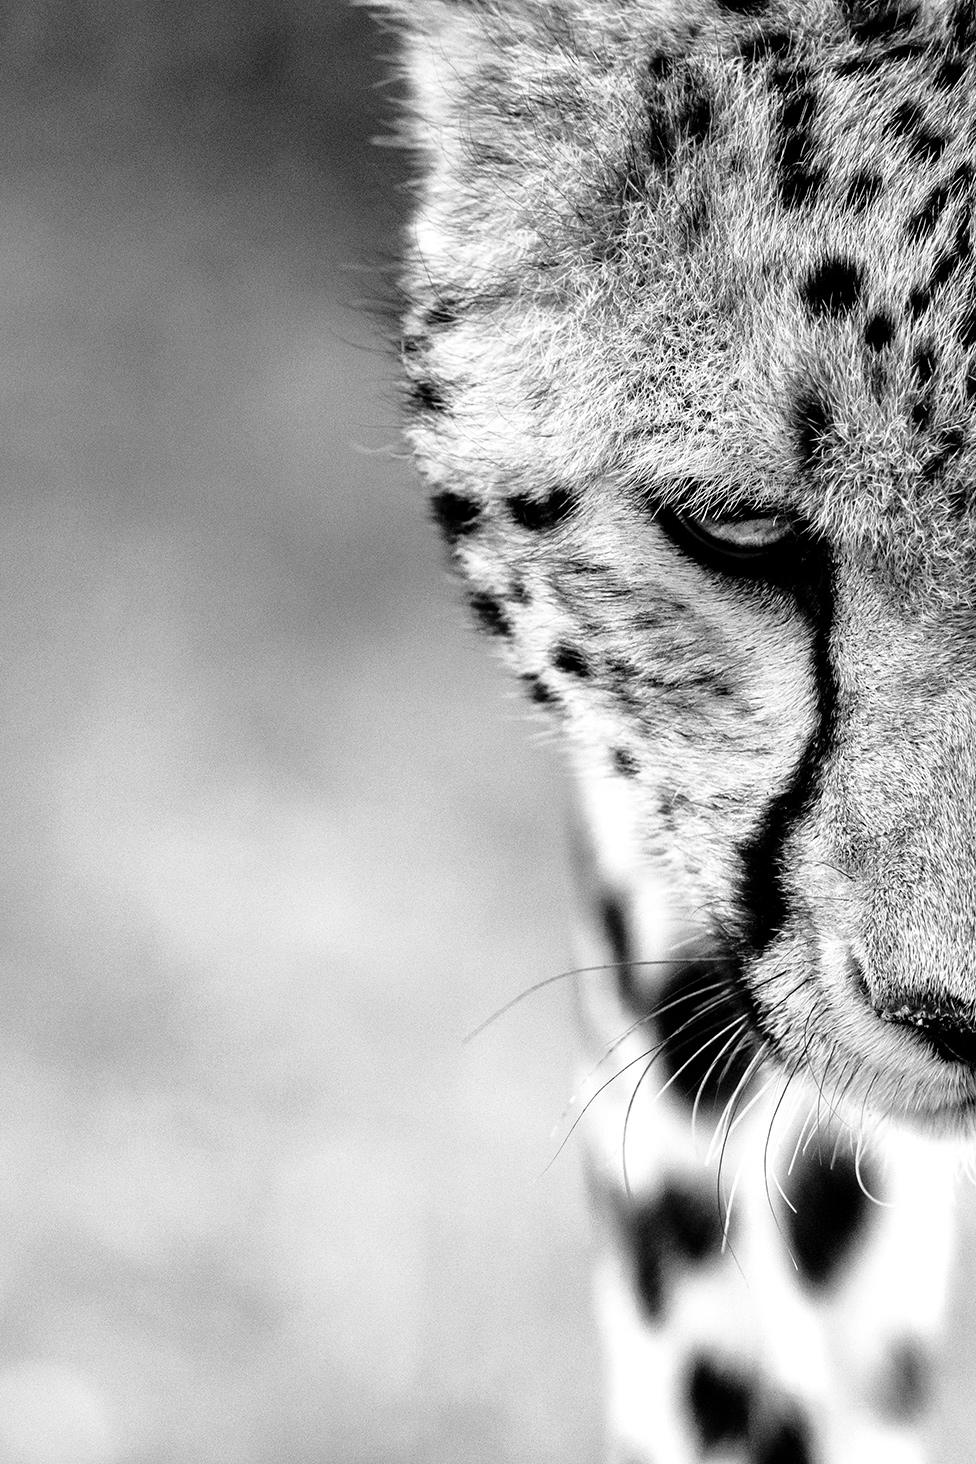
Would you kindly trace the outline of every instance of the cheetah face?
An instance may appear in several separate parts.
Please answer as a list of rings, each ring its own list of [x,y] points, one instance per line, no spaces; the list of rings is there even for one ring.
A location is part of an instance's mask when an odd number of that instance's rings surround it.
[[[411,302],[404,341],[415,448],[478,623],[504,648],[534,701],[555,718],[587,767],[627,787],[645,860],[663,872],[674,900],[729,959],[755,1042],[790,1071],[806,1070],[852,1104],[940,1128],[967,1126],[976,1107],[976,440],[976,284],[971,247],[976,196],[976,28],[965,5],[797,4],[781,14],[704,0],[669,16],[647,4],[485,7],[426,0],[406,17],[426,178],[407,285]]]

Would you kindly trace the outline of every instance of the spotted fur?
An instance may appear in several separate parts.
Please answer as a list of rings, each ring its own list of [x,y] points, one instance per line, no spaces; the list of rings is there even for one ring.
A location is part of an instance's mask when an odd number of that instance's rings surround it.
[[[953,1155],[940,1135],[970,1136],[976,1101],[976,598],[976,282],[972,246],[976,177],[976,10],[956,0],[562,0],[390,0],[383,8],[401,33],[412,98],[404,129],[419,158],[419,199],[407,257],[404,350],[410,438],[477,622],[503,649],[531,698],[563,735],[579,784],[582,952],[613,975],[585,997],[587,1030],[598,1051],[589,1171],[609,1240],[597,1296],[608,1339],[611,1429],[620,1459],[919,1460],[949,1247]]]

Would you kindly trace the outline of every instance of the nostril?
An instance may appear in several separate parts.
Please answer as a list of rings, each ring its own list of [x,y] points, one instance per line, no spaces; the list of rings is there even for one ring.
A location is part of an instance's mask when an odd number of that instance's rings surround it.
[[[962,1064],[976,1069],[976,1013],[949,998],[945,998],[940,1002],[891,1006],[877,1009],[882,1020],[912,1027],[925,1037],[940,1057],[945,1061]]]

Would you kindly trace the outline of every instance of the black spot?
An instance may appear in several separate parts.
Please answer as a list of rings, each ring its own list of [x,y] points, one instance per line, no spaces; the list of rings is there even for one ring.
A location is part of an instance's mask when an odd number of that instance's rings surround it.
[[[976,302],[971,295],[958,324],[957,331],[960,343],[964,349],[969,350],[976,344]]]
[[[713,119],[713,100],[711,95],[700,82],[689,77],[686,80],[679,105],[677,121],[679,126],[693,142],[700,143],[704,142],[710,133]]]
[[[922,104],[917,101],[905,101],[898,106],[889,118],[889,128],[899,136],[907,137],[923,125],[925,113]]]
[[[671,1183],[664,1190],[657,1203],[660,1228],[672,1253],[683,1262],[699,1263],[720,1252],[723,1236],[723,1225],[715,1195],[686,1185]]]
[[[740,46],[739,53],[743,61],[749,66],[757,65],[773,57],[785,57],[790,51],[793,44],[793,35],[786,31],[764,31],[753,35],[745,39]]]
[[[931,292],[926,284],[912,288],[907,298],[906,307],[910,315],[916,319],[920,318],[931,305]]]
[[[720,10],[743,15],[754,15],[760,13],[767,8],[768,0],[717,0],[717,5]]]
[[[622,748],[614,748],[612,754],[612,762],[614,769],[619,775],[629,778],[636,777],[639,771],[639,764],[632,754]]]
[[[955,248],[947,248],[942,250],[937,254],[929,277],[928,286],[929,292],[933,294],[947,283],[961,261]]]
[[[702,190],[681,210],[679,222],[679,236],[684,250],[690,250],[699,241],[709,225],[710,217],[709,199]]]
[[[917,15],[917,5],[913,3],[895,3],[891,0],[846,0],[843,9],[847,24],[853,38],[860,42],[874,41],[904,32],[914,25]]]
[[[935,161],[940,157],[947,143],[945,136],[930,126],[925,120],[924,108],[919,101],[906,101],[898,106],[889,119],[890,129],[898,136],[906,140],[914,154],[924,161]]]
[[[812,1464],[812,1456],[809,1439],[809,1431],[798,1417],[778,1420],[766,1428],[755,1454],[755,1464]]]
[[[406,359],[419,357],[429,344],[429,339],[425,336],[415,333],[404,333],[401,338],[400,347],[402,356]]]
[[[623,903],[618,896],[607,894],[600,900],[599,915],[604,937],[616,969],[617,986],[621,1000],[641,1017],[648,1016],[653,1006],[648,993],[638,982],[638,964],[635,960],[628,919]]]
[[[780,200],[785,208],[799,207],[816,196],[823,184],[824,175],[812,130],[818,104],[816,95],[807,84],[807,71],[801,67],[777,66],[770,79],[780,96],[777,136],[779,153],[777,178]]]
[[[632,960],[632,950],[630,941],[628,921],[619,897],[607,894],[601,898],[599,905],[599,915],[603,933],[610,950],[612,959],[617,966],[625,968],[628,975]]]
[[[883,186],[882,180],[880,176],[867,170],[862,170],[855,174],[849,182],[846,194],[847,206],[858,213],[871,204],[879,195]]]
[[[862,1188],[851,1156],[839,1155],[831,1166],[828,1155],[812,1150],[802,1157],[786,1186],[789,1199],[796,1211],[783,1206],[782,1218],[785,1226],[785,1237],[802,1279],[813,1288],[828,1285],[841,1268],[869,1217],[869,1202]],[[865,1185],[875,1193],[873,1176],[862,1161],[862,1173]]]
[[[555,650],[553,657],[553,664],[558,670],[584,680],[590,676],[590,666],[585,656],[579,648],[567,643],[561,643]]]
[[[675,63],[675,56],[669,52],[657,52],[649,58],[646,64],[648,75],[657,80],[662,80],[668,77],[673,71]]]
[[[752,1399],[752,1389],[747,1379],[741,1374],[700,1356],[692,1364],[686,1384],[686,1398],[702,1447],[708,1449],[719,1445],[739,1443],[747,1437]]]
[[[883,311],[877,311],[869,317],[865,325],[864,334],[865,344],[874,351],[879,351],[885,348],[892,340],[894,333],[894,324],[889,314]]]
[[[646,106],[645,124],[632,150],[626,158],[624,168],[624,181],[627,192],[625,196],[631,198],[644,196],[648,171],[667,173],[673,159],[676,142],[675,132],[672,120],[661,101],[655,98],[649,100]]]
[[[431,507],[435,520],[448,542],[454,544],[459,538],[476,531],[481,522],[482,512],[480,505],[471,498],[450,490],[446,490],[431,497]]]
[[[698,1097],[702,1103],[713,1106],[725,1103],[745,1076],[753,1055],[753,1024],[743,985],[732,960],[703,960],[686,962],[660,990],[656,1021],[659,1036],[662,1079],[670,1084],[668,1091],[692,1106]]]
[[[665,1282],[669,1271],[679,1263],[699,1264],[721,1250],[722,1225],[715,1195],[699,1192],[687,1185],[669,1184],[658,1198],[643,1205],[629,1217],[629,1239],[633,1255],[638,1294],[647,1313],[655,1318],[663,1311]]]
[[[966,439],[965,431],[960,425],[944,427],[940,434],[940,446],[947,458],[955,457],[960,453],[965,445]]]
[[[945,150],[948,140],[945,135],[929,127],[922,127],[911,139],[912,152],[923,161],[931,163],[937,161]]]
[[[950,183],[944,183],[932,189],[920,207],[908,220],[905,227],[906,236],[913,241],[918,241],[927,237],[932,233],[953,193]]]
[[[950,461],[960,454],[965,443],[965,433],[960,426],[948,426],[941,430],[936,450],[924,461],[922,468],[923,481],[930,482],[941,476]]]
[[[951,89],[957,85],[967,69],[967,63],[958,57],[945,57],[933,74],[933,80],[936,86],[946,90]]]
[[[883,1400],[884,1412],[900,1423],[908,1423],[918,1418],[931,1402],[931,1368],[928,1356],[919,1342],[905,1338],[892,1349],[888,1370],[888,1386],[884,1389]]]
[[[512,633],[512,626],[502,606],[495,597],[485,591],[476,591],[469,596],[470,607],[482,628],[490,634],[502,637],[510,637]]]
[[[509,496],[505,502],[515,522],[521,527],[533,532],[547,531],[555,527],[569,515],[574,503],[572,494],[564,488],[556,488],[540,499],[521,494]]]
[[[932,417],[932,405],[929,394],[918,396],[911,410],[911,419],[914,426],[919,432],[926,432],[931,425]]]
[[[439,386],[429,378],[419,378],[410,384],[408,396],[410,406],[415,410],[434,413],[444,411],[447,405],[445,397]]]
[[[830,413],[823,395],[810,385],[799,389],[791,404],[789,424],[801,468],[809,472],[823,455],[831,430],[832,423]]]
[[[836,318],[853,311],[860,301],[863,281],[863,274],[860,266],[844,256],[834,255],[826,258],[810,270],[803,288],[803,296],[808,309],[812,315],[822,317],[830,316]]]
[[[976,41],[976,12],[970,0],[959,0],[948,17],[947,32],[947,40],[951,49],[961,52],[971,49]]]
[[[919,394],[912,409],[912,420],[917,429],[924,431],[930,426],[932,415],[931,385],[937,366],[937,355],[929,343],[918,345],[913,355],[913,368],[919,388]]]
[[[554,706],[558,704],[558,700],[553,691],[551,691],[539,677],[531,674],[524,674],[521,679],[534,703],[544,706]]]
[[[909,41],[876,50],[872,50],[846,59],[836,64],[834,70],[838,76],[854,76],[875,73],[895,63],[913,60],[922,55],[927,54],[928,49],[923,43]]]
[[[664,1303],[664,1275],[663,1260],[658,1235],[652,1224],[646,1222],[644,1215],[640,1214],[632,1220],[630,1242],[632,1248],[635,1286],[638,1298],[646,1315],[653,1319],[660,1317]]]
[[[968,365],[964,385],[964,389],[967,399],[970,401],[976,400],[976,366],[972,362]]]
[[[429,307],[424,313],[424,321],[429,329],[443,328],[455,324],[458,319],[457,307],[445,298],[442,298]]]

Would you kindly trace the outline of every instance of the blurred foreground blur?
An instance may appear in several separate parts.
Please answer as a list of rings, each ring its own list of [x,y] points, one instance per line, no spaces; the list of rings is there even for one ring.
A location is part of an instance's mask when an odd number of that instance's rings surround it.
[[[572,1090],[570,991],[550,987],[463,1048],[462,1035],[511,994],[567,966],[557,769],[457,612],[410,468],[396,457],[395,367],[374,317],[357,303],[387,292],[373,266],[392,255],[405,204],[403,156],[367,144],[389,109],[365,15],[325,0],[274,4],[60,3],[11,5],[0,19],[0,666],[0,1097],[0,1464],[558,1464],[598,1459],[598,1376],[587,1304],[587,1235],[572,1145],[550,1170],[551,1130]]]

